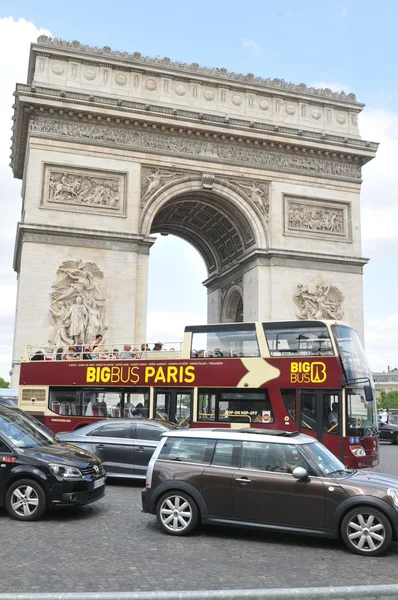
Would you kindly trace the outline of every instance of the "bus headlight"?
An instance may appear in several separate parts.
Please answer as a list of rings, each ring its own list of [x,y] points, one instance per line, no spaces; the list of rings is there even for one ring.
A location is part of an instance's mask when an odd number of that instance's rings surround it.
[[[390,499],[395,509],[398,511],[398,491],[395,490],[390,488],[387,492]]]
[[[356,457],[362,457],[366,456],[366,453],[363,447],[359,445],[350,445],[350,450],[352,454]]]
[[[78,468],[71,466],[67,466],[55,464],[48,464],[49,468],[52,473],[57,477],[65,479],[82,478],[82,473]]]

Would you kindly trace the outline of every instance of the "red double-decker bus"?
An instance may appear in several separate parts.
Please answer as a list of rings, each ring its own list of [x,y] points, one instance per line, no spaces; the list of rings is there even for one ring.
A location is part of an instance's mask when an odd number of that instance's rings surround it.
[[[186,327],[180,350],[147,351],[126,359],[116,344],[95,354],[84,353],[81,360],[62,360],[62,356],[48,353],[43,360],[30,361],[32,354],[29,349],[21,363],[20,377],[19,407],[37,417],[55,433],[74,430],[93,421],[106,418],[135,417],[161,418],[190,427],[251,427],[303,432],[317,438],[349,467],[363,468],[378,465],[378,433],[374,385],[363,348],[355,331],[343,322],[307,321],[220,324]]]

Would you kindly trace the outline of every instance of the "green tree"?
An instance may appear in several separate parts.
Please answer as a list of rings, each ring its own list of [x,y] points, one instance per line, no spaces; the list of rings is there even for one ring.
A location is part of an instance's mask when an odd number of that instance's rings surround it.
[[[382,391],[380,395],[380,401],[379,403],[380,407],[388,409],[393,408],[398,408],[398,390],[394,390],[392,391],[386,392]]]
[[[6,381],[1,377],[0,378],[0,388],[5,389],[3,388],[8,388],[10,387],[10,383]]]

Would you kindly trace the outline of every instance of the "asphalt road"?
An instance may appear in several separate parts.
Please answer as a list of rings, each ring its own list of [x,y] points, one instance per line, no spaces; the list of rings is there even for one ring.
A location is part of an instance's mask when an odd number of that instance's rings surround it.
[[[154,516],[140,513],[140,493],[143,482],[133,483],[113,480],[107,487],[107,494],[104,499],[79,510],[65,510],[50,513],[39,522],[21,523],[10,520],[4,510],[0,509],[1,575],[0,592],[131,591],[215,589],[376,584],[398,583],[397,565],[398,545],[394,546],[388,554],[378,558],[366,558],[350,554],[340,542],[300,536],[291,536],[230,528],[205,527],[190,537],[176,538],[160,533]],[[398,476],[398,447],[386,444],[381,447],[381,464],[378,470]]]

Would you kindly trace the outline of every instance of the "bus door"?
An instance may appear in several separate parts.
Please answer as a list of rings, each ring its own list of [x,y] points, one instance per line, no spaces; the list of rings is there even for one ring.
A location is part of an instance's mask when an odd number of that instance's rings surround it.
[[[299,416],[299,431],[317,438],[321,442],[338,457],[342,458],[342,421],[341,391],[337,390],[319,390],[309,389],[307,390],[299,390],[298,402]]]
[[[190,426],[192,409],[193,391],[192,389],[171,388],[154,388],[154,410],[153,417],[159,419],[164,419],[182,426]]]

